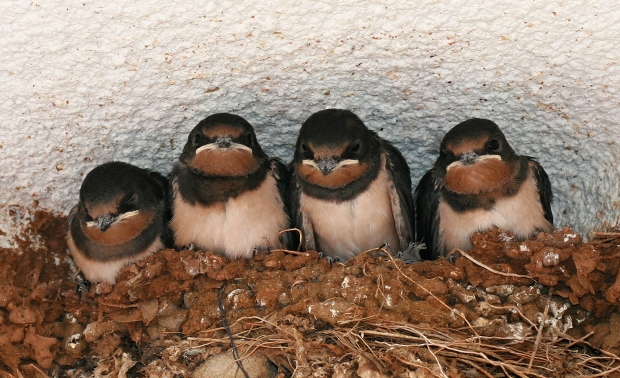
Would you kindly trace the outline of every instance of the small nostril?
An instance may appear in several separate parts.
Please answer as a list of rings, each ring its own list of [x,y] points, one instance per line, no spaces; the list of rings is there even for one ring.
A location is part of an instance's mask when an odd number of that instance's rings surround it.
[[[217,145],[221,148],[228,148],[232,146],[232,139],[229,137],[218,137],[216,141]]]
[[[462,164],[468,165],[473,164],[476,160],[478,156],[476,153],[472,152],[470,152],[462,155],[460,160],[464,163]]]

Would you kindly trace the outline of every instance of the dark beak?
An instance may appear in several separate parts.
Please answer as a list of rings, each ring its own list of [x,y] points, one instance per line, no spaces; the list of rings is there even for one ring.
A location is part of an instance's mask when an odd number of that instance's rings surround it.
[[[470,165],[474,163],[478,157],[478,155],[474,152],[470,152],[462,155],[460,161],[465,165]]]
[[[229,148],[232,146],[233,142],[231,138],[229,137],[218,137],[215,142],[219,148]]]
[[[338,165],[338,161],[334,158],[326,158],[324,159],[316,160],[316,163],[319,169],[323,174],[325,176],[326,176],[332,172]]]
[[[94,220],[94,224],[99,228],[101,232],[105,232],[111,225],[116,219],[117,218],[109,214],[105,214],[98,217]]]

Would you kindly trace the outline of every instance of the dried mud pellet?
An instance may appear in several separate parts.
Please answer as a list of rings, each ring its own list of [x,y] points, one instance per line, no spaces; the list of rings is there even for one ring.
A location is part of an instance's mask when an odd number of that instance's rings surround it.
[[[561,278],[556,275],[552,274],[541,274],[537,276],[537,278],[538,282],[543,285],[548,286],[556,286]]]
[[[201,262],[199,256],[192,254],[184,253],[186,254],[180,254],[179,257],[180,260],[183,264],[184,272],[190,277],[194,277],[200,273],[200,264]],[[188,251],[183,251],[186,252]]]
[[[206,274],[220,270],[228,261],[225,257],[216,255],[209,251],[210,252],[206,252],[203,258],[201,258],[201,273]]]
[[[116,351],[121,344],[121,336],[117,334],[104,334],[101,339],[99,339],[88,345],[94,354],[99,356],[105,358],[109,357],[113,355],[114,351]]]
[[[481,336],[490,337],[494,335],[496,331],[497,327],[497,320],[492,321],[481,317],[476,319],[472,325],[476,328],[476,332]]]
[[[582,280],[581,280],[576,276],[572,276],[564,283],[568,286],[569,286],[572,291],[573,295],[579,298],[589,293],[590,291],[588,287],[584,287],[582,284]],[[589,286],[589,282],[588,281],[584,282]]]
[[[425,298],[430,295],[439,296],[445,296],[448,292],[448,288],[444,281],[440,277],[436,277],[431,279],[421,277],[415,281],[417,283],[409,287],[418,298]]]
[[[40,366],[44,369],[49,369],[53,362],[54,356],[51,351],[50,348],[58,342],[55,338],[44,337],[40,335],[36,334],[34,327],[30,327],[26,333],[26,337],[24,339],[24,344],[31,346],[35,353],[35,359]]]
[[[84,337],[87,342],[91,343],[98,339],[103,335],[117,332],[122,333],[127,328],[115,322],[108,320],[106,320],[101,322],[97,321],[88,324],[85,328],[83,333]]]
[[[306,255],[301,255],[297,256],[293,255],[286,255],[283,260],[283,264],[285,269],[289,271],[295,270],[301,268],[307,264],[314,257],[309,253]]]
[[[25,307],[17,307],[10,311],[8,318],[9,322],[16,324],[33,324],[37,322],[38,316],[36,312],[29,308]]]
[[[620,297],[620,275],[616,277],[616,281],[604,292],[604,296],[606,300],[613,304],[617,302]]]
[[[620,334],[620,314],[616,313],[612,313],[614,314],[611,314],[609,322],[610,326],[610,332],[613,334]]]
[[[522,255],[520,249],[512,247],[513,248],[506,248],[505,252],[504,252],[506,256],[512,259],[518,259],[523,256]]]
[[[338,322],[342,320],[348,320],[358,318],[365,316],[365,309],[341,298],[334,298],[323,302],[310,304],[308,307],[308,313],[316,318],[336,326]]]
[[[486,293],[484,290],[480,289],[476,289],[476,298],[480,301],[484,301],[494,305],[501,304],[501,300],[499,296],[492,294]]]
[[[142,269],[142,274],[143,274],[145,278],[154,278],[158,276],[163,272],[165,265],[164,261],[160,259],[153,259],[145,264],[143,271]]]
[[[395,308],[402,299],[405,291],[403,283],[396,279],[391,279],[388,283],[383,286],[382,295],[380,295],[381,305],[386,308],[391,309]]]
[[[534,286],[527,287],[519,287],[515,288],[514,292],[506,298],[506,303],[512,303],[522,305],[535,301],[540,295],[540,289]]]
[[[118,323],[129,323],[141,321],[143,320],[142,314],[140,310],[136,308],[131,308],[127,309],[121,309],[107,313],[108,318]]]
[[[98,283],[95,285],[91,286],[91,292],[93,296],[102,295],[108,294],[112,292],[114,287],[111,283],[107,282],[100,282],[102,283]]]
[[[374,277],[364,277],[358,278],[352,275],[348,275],[342,280],[341,287],[341,296],[350,302],[358,304],[365,303],[371,298],[374,298],[377,289]]]
[[[488,293],[497,295],[501,297],[506,297],[511,294],[513,294],[515,290],[515,286],[513,285],[504,284],[502,285],[498,285],[490,286],[486,288],[486,292]]]
[[[176,332],[180,331],[182,326],[185,322],[188,316],[188,310],[182,309],[177,308],[171,313],[167,316],[156,317],[156,321],[165,331],[172,332]]]
[[[603,339],[608,335],[610,331],[610,327],[609,323],[600,323],[595,325],[589,325],[585,327],[585,331],[588,333],[594,332],[594,334],[587,339],[588,343],[596,348],[600,348],[603,343]]]
[[[15,327],[12,332],[9,332],[10,336],[10,341],[14,343],[19,343],[23,341],[25,336],[25,331],[24,327]]]
[[[535,324],[540,324],[541,321],[543,316],[542,312],[539,309],[535,303],[528,303],[523,306],[522,305],[521,311],[526,318],[531,322]],[[519,315],[519,314],[515,313],[516,316],[517,314],[517,320]]]
[[[214,280],[220,281],[227,280],[231,280],[242,275],[242,273],[245,269],[246,260],[235,260],[225,265],[219,270],[208,270],[207,273],[208,277]]]
[[[62,343],[63,348],[66,353],[73,358],[77,359],[81,358],[83,353],[87,349],[88,343],[84,339],[82,334],[78,333],[77,334],[71,335],[65,338]]]
[[[254,290],[255,294],[255,300],[257,305],[261,307],[265,307],[271,309],[276,307],[280,294],[286,291],[285,286],[279,279],[273,279],[271,280],[266,280],[258,281]]]
[[[457,298],[461,303],[468,304],[473,302],[476,300],[476,296],[474,292],[467,290],[456,283],[450,279],[446,282],[449,289],[449,293],[453,296]]]
[[[52,336],[62,339],[74,334],[82,333],[84,329],[84,326],[78,322],[74,316],[70,314],[65,314],[64,318],[62,322],[56,322],[51,329]]]
[[[157,299],[152,299],[140,303],[139,307],[142,317],[142,321],[147,325],[155,318],[158,312],[159,308],[159,304]]]

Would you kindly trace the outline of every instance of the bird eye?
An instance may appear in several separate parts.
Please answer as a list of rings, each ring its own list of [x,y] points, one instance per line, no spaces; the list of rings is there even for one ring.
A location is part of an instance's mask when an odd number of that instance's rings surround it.
[[[349,151],[353,153],[358,153],[361,148],[361,141],[356,141],[356,142],[349,146]]]
[[[132,193],[124,199],[127,204],[135,204],[137,201],[138,197],[136,193]]]
[[[487,144],[486,148],[491,151],[495,151],[499,149],[500,145],[499,141],[495,139],[491,139]]]
[[[194,135],[192,140],[194,145],[196,145],[200,144],[202,140],[202,136],[199,132],[195,134]]]
[[[304,152],[308,152],[309,150],[309,148],[307,144],[303,143],[301,145],[301,151]]]
[[[125,196],[121,202],[118,207],[118,211],[119,213],[123,213],[134,210],[137,208],[138,196],[135,192],[133,192]]]
[[[254,138],[252,134],[251,133],[246,136],[246,141],[247,145],[251,147],[252,146],[254,142]]]

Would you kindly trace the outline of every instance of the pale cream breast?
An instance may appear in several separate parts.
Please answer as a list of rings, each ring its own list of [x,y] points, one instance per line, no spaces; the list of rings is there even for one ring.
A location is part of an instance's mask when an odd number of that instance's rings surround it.
[[[73,259],[78,267],[82,272],[87,280],[94,282],[108,282],[114,284],[119,271],[125,266],[142,259],[164,248],[164,247],[159,237],[147,248],[143,251],[137,254],[110,261],[101,261],[87,258],[84,254],[80,252],[72,238],[70,232],[67,237],[67,243]]]
[[[316,249],[331,257],[337,257],[345,261],[366,250],[378,247],[384,243],[389,243],[392,248],[399,249],[400,247],[393,215],[388,182],[388,174],[383,167],[378,176],[365,191],[349,201],[338,202],[322,200],[308,196],[302,193],[300,200],[300,210],[311,223],[314,233]]]
[[[180,246],[185,246],[193,244],[198,248],[226,254],[230,258],[246,258],[251,257],[255,247],[262,249],[283,247],[279,237],[279,232],[289,226],[289,220],[280,197],[274,177],[269,174],[257,189],[245,192],[234,198],[207,206],[198,204],[192,205],[182,200],[175,187],[174,213],[171,225],[175,235],[175,245]]]
[[[537,230],[552,231],[552,225],[545,219],[535,179],[530,171],[527,178],[522,184],[518,192],[514,196],[498,199],[494,207],[490,210],[478,209],[459,213],[454,211],[444,201],[440,202],[438,209],[441,223],[439,236],[441,249],[448,252],[455,248],[466,250],[471,249],[470,237],[474,232],[487,230],[494,225],[504,230],[512,232],[519,239],[529,238]]]

